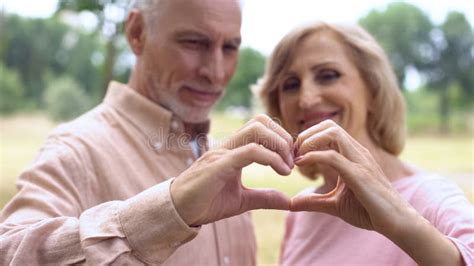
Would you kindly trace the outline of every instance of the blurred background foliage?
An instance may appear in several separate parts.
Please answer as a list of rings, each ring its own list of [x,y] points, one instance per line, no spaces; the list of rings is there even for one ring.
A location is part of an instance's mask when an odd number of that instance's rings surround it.
[[[453,128],[460,129],[459,125],[452,125],[452,112],[456,113],[472,124],[472,106],[474,99],[474,36],[472,27],[462,12],[451,11],[441,25],[434,25],[426,14],[420,9],[413,5],[400,2],[388,5],[387,9],[383,11],[372,11],[366,16],[360,19],[359,23],[376,37],[388,54],[400,84],[407,97],[410,111],[409,115],[419,116],[423,112],[430,111],[438,115],[437,123],[439,132],[446,134],[450,132]],[[405,86],[407,73],[411,70],[415,70],[423,80],[424,85],[415,92],[406,92]],[[430,99],[432,94],[436,95],[438,104],[429,109],[419,108],[417,104],[424,104],[429,107],[428,103],[424,103],[425,96]],[[409,126],[412,131],[423,129],[434,130],[427,124],[423,127],[416,126],[415,119],[410,118]],[[426,113],[422,115],[428,119],[433,119]],[[469,129],[466,124],[462,129]]]
[[[47,88],[74,83],[74,89],[63,90],[61,99],[76,99],[81,102],[73,105],[82,107],[72,111],[72,115],[60,117],[48,112],[54,119],[67,120],[84,112],[83,106],[91,107],[101,101],[108,83],[112,79],[126,82],[135,59],[128,48],[122,32],[122,26],[125,19],[128,0],[69,0],[59,2],[55,16],[45,19],[32,19],[4,13],[0,14],[1,37],[0,42],[1,97],[0,102],[0,114],[9,115],[18,112],[62,109],[48,106],[58,104],[62,100],[46,102]],[[473,132],[474,71],[474,40],[473,29],[463,13],[455,11],[449,13],[440,25],[434,24],[428,15],[412,4],[397,2],[388,5],[385,10],[373,10],[359,20],[360,24],[375,36],[387,52],[408,102],[409,112],[408,120],[410,133],[464,134]],[[254,107],[250,87],[263,73],[266,56],[251,47],[242,47],[239,64],[234,77],[228,86],[226,95],[218,106],[218,111],[235,110],[249,114]],[[86,29],[73,22],[73,17],[86,12],[93,16],[96,22],[93,28]],[[410,73],[419,79],[419,88],[407,88],[407,77]],[[80,98],[74,97],[79,89],[84,96]]]

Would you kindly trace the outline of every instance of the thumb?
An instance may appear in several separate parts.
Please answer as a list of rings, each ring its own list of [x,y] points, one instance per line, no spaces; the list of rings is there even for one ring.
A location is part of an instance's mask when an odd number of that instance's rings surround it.
[[[331,191],[325,194],[317,194],[312,192],[300,194],[296,196],[291,199],[290,211],[312,211],[321,212],[333,215],[335,215],[337,206],[336,200],[338,196],[344,188],[344,185],[340,177],[339,177],[337,181],[336,187]]]
[[[245,188],[242,195],[242,204],[241,208],[243,212],[250,210],[259,209],[266,209],[289,210],[290,208],[290,199],[283,193],[277,190],[273,189],[249,189]]]
[[[311,211],[322,212],[326,213],[331,214],[335,212],[335,205],[333,197],[328,197],[325,193],[324,195],[318,194],[311,194],[309,195],[297,195],[291,199],[290,207],[290,211]]]

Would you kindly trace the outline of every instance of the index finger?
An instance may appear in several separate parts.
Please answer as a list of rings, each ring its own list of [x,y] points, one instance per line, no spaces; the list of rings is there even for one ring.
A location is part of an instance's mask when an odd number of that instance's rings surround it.
[[[282,137],[288,144],[291,149],[293,146],[293,138],[285,129],[272,119],[268,116],[263,114],[258,114],[254,119],[258,121],[264,125],[264,126],[273,131]]]
[[[230,151],[227,163],[228,163],[238,169],[241,169],[253,163],[272,167],[278,174],[288,176],[291,172],[291,170],[283,160],[277,153],[255,143],[251,143],[244,146],[239,147]]]
[[[302,144],[305,140],[322,131],[326,129],[331,127],[338,126],[334,121],[330,120],[325,120],[320,123],[313,126],[305,130],[299,134],[294,144],[295,150],[299,150]]]

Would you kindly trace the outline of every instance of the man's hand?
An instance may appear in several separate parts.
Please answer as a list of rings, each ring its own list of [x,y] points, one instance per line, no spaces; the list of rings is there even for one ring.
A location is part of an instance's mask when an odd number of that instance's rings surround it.
[[[251,143],[257,143],[273,151],[277,152],[288,165],[290,168],[294,168],[293,140],[292,136],[283,128],[269,117],[265,115],[260,114],[248,122],[237,131],[234,135],[221,145],[221,148],[232,149]]]
[[[233,136],[218,149],[207,152],[188,169],[178,176],[171,185],[171,193],[173,201],[179,214],[188,225],[198,226],[236,215],[254,209],[275,209],[288,210],[290,206],[290,199],[281,192],[271,189],[249,189],[243,186],[241,180],[242,169],[253,163],[270,166],[280,175],[289,175],[294,165],[293,160],[292,138],[286,131],[268,117],[260,115],[246,124]]]

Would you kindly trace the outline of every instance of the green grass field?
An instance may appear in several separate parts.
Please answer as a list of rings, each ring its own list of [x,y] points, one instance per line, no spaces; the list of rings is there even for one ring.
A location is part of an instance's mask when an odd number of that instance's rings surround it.
[[[15,178],[26,165],[34,159],[35,154],[49,132],[55,125],[39,113],[34,115],[23,115],[7,118],[0,118],[0,209],[15,194]],[[474,141],[472,137],[447,138],[433,137],[417,137],[408,139],[406,148],[401,158],[427,170],[438,172],[452,178],[462,187],[472,202],[474,202],[474,190],[473,186],[474,170]],[[278,260],[280,242],[283,236],[285,212],[265,210],[253,211],[259,249],[258,258],[258,265],[271,264],[276,264]],[[290,196],[294,195],[305,187],[318,185],[301,177],[296,171],[288,177],[276,176],[270,168],[256,165],[252,165],[243,170],[244,182],[248,187],[269,187],[278,189]],[[244,123],[243,119],[236,118],[219,114],[214,114],[211,134],[217,143],[228,137]]]

